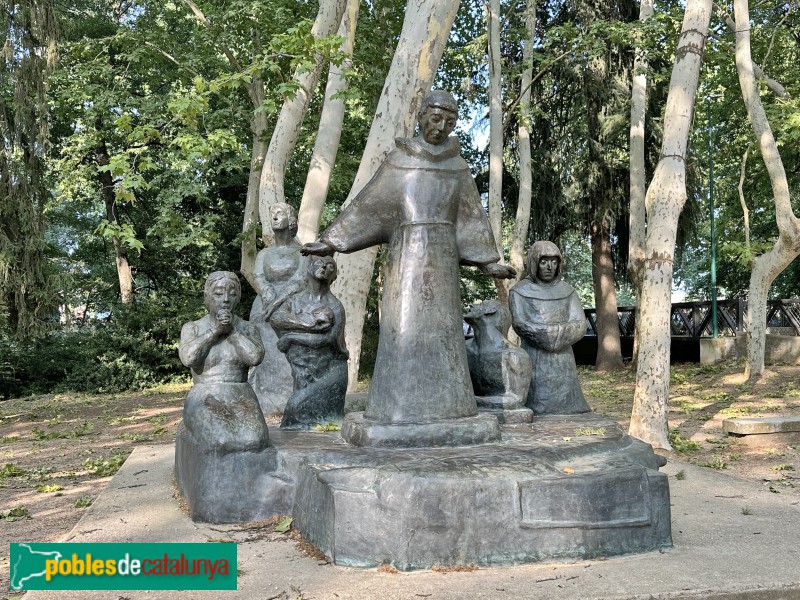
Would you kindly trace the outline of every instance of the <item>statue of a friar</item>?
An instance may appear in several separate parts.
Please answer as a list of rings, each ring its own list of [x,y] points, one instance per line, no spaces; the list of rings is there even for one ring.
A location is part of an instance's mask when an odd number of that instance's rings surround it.
[[[425,97],[418,115],[421,138],[397,138],[396,147],[387,157],[373,178],[323,233],[318,241],[303,245],[303,254],[349,253],[383,243],[389,244],[383,291],[379,345],[364,420],[376,423],[417,423],[477,416],[477,411],[463,339],[459,264],[477,266],[482,272],[496,278],[512,278],[516,272],[509,266],[498,264],[500,257],[473,178],[465,160],[461,157],[458,139],[451,135],[458,117],[457,103],[450,93],[434,90]],[[457,444],[458,439],[441,441],[442,444]]]

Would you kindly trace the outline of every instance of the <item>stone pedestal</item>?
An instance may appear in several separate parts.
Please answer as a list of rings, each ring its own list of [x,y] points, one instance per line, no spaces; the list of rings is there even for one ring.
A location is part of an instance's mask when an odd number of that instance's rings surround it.
[[[355,446],[404,448],[416,447],[468,446],[501,441],[498,420],[494,415],[480,414],[475,416],[416,423],[383,423],[365,418],[363,411],[346,415],[342,427],[342,438],[348,443]]]
[[[389,564],[403,571],[437,566],[495,565],[608,556],[654,550],[671,545],[668,478],[657,470],[666,460],[654,454],[650,446],[625,434],[615,422],[594,414],[577,415],[537,417],[534,423],[503,426],[501,442],[459,447],[361,447],[343,443],[338,432],[276,430],[270,433],[271,447],[257,453],[187,459],[188,441],[179,432],[176,462],[183,463],[179,485],[195,519],[222,522],[256,520],[279,514],[291,514],[300,533],[339,565],[369,567]],[[356,414],[345,421],[352,423],[362,417]],[[488,414],[477,422],[490,422]]]
[[[529,408],[524,407],[522,402],[516,395],[506,394],[507,395],[485,396],[476,396],[478,408],[481,413],[495,416],[500,424],[511,424],[530,423],[533,419],[533,411]]]
[[[653,454],[650,446],[624,434],[614,422],[592,415],[542,419],[534,425],[503,429],[503,443],[469,448],[383,451],[381,460],[372,465],[352,464],[344,454],[323,464],[308,460],[298,473],[293,514],[300,533],[339,565],[367,567],[389,564],[401,570],[463,565],[499,565],[558,559],[582,559],[652,550],[671,545],[669,490],[666,476],[656,471],[664,461]],[[591,429],[603,435],[577,436],[577,432]]]
[[[262,520],[280,513],[291,501],[294,491],[293,484],[276,475],[277,467],[277,450],[271,447],[250,451],[225,452],[211,449],[195,441],[182,422],[179,426],[176,439],[175,476],[178,488],[189,508],[190,517],[196,521],[215,523],[237,523]]]

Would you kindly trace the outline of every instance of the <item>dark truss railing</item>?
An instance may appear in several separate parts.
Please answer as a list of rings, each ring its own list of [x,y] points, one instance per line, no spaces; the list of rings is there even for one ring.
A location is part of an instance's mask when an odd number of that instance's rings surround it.
[[[672,336],[691,339],[712,337],[712,314],[710,301],[672,303],[670,324]],[[767,319],[768,333],[795,336],[800,336],[800,299],[783,299],[768,302]],[[740,299],[718,301],[717,317],[718,335],[730,337],[740,335],[746,331],[745,316],[747,309],[747,301]],[[636,307],[618,307],[619,324],[621,337],[630,338],[634,337]],[[587,336],[596,336],[596,309],[584,309],[587,320]]]

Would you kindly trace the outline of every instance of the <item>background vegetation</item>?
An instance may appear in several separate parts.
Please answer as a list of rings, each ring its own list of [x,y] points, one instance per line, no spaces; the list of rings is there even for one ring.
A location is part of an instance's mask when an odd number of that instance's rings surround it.
[[[0,398],[63,390],[107,392],[141,388],[187,376],[175,353],[181,324],[202,313],[202,281],[211,270],[239,270],[243,211],[249,175],[254,108],[243,85],[256,74],[265,81],[266,96],[261,107],[271,128],[284,98],[296,92],[290,75],[321,47],[310,35],[316,4],[291,0],[206,0],[200,6],[211,22],[225,26],[207,28],[192,14],[191,2],[152,0],[78,0],[68,3],[5,1],[5,51],[0,64],[0,316]],[[530,124],[535,182],[528,240],[553,239],[564,249],[568,278],[576,285],[586,306],[593,304],[589,233],[597,214],[609,214],[620,305],[634,303],[624,271],[627,251],[628,134],[634,46],[644,47],[650,63],[647,154],[650,174],[660,147],[660,122],[683,5],[666,1],[646,26],[638,23],[638,5],[632,1],[544,0],[538,3],[531,110],[514,110],[519,92],[526,3],[503,0],[503,103],[508,109],[504,132],[503,222],[510,238],[517,201],[519,169],[513,132],[521,119]],[[719,285],[723,297],[745,296],[753,257],[766,250],[776,238],[772,192],[742,104],[732,52],[733,36],[719,12],[712,18],[688,167],[690,194],[680,230],[676,284],[691,298],[708,299],[708,197],[709,136],[713,137]],[[350,190],[403,20],[405,1],[375,0],[361,6],[340,148],[322,220],[330,223]],[[785,98],[763,93],[795,197],[800,184],[800,12],[796,3],[764,2],[751,6],[754,59],[788,90]],[[464,0],[435,84],[456,93],[466,110],[462,142],[481,191],[488,190],[485,107],[488,82],[485,24],[481,2]],[[286,175],[286,200],[298,206],[319,122],[323,94],[316,92]],[[362,374],[370,372],[377,335],[380,259],[367,308]],[[495,294],[492,282],[465,268],[462,291],[465,304]],[[800,293],[797,261],[774,282],[771,297],[790,297]],[[750,218],[750,244],[745,242],[739,185],[742,157],[749,148],[743,187]],[[234,52],[243,68],[235,72],[221,50],[223,46]],[[241,314],[246,316],[253,296],[245,283]],[[125,267],[130,270],[130,290],[122,279]]]

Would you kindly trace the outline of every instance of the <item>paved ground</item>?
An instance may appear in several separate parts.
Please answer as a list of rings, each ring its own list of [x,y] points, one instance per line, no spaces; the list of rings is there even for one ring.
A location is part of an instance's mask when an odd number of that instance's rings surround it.
[[[253,533],[224,527],[191,523],[173,498],[172,479],[173,449],[171,445],[137,447],[112,482],[64,541],[87,542],[204,542],[210,539],[231,538],[238,542],[239,591],[233,592],[28,592],[25,600],[60,599],[176,599],[233,598],[271,600],[421,599],[444,600],[487,598],[502,600],[533,598],[538,600],[698,598],[800,600],[800,504],[795,497],[767,491],[755,483],[699,467],[673,462],[662,469],[670,476],[674,548],[661,552],[565,564],[543,564],[481,569],[470,572],[419,572],[394,574],[337,567],[302,554],[294,543],[274,534],[266,539],[247,541]]]

